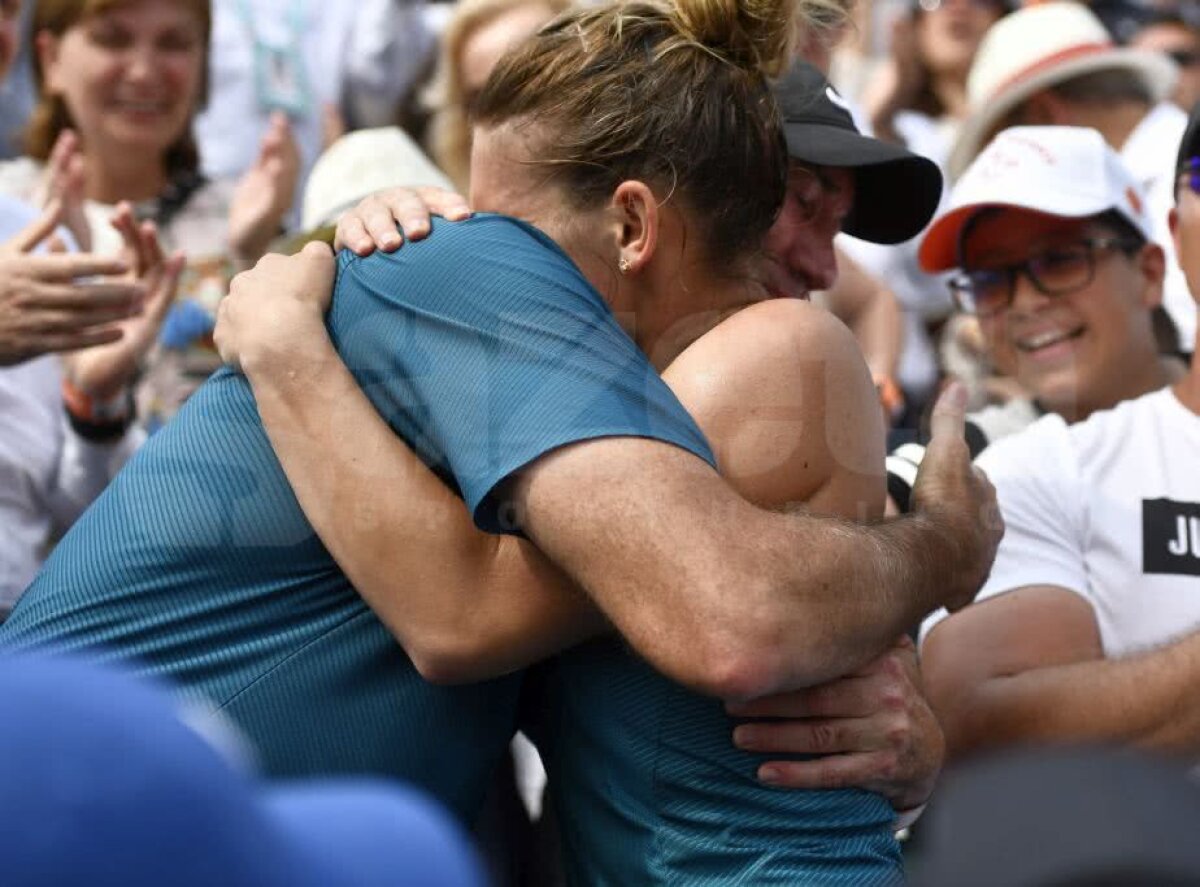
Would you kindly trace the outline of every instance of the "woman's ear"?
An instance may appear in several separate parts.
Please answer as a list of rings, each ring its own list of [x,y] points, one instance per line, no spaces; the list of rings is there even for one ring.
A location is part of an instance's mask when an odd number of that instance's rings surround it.
[[[618,269],[623,274],[634,274],[643,269],[653,256],[657,248],[661,220],[658,200],[649,186],[639,180],[625,180],[613,192],[612,205],[615,220],[619,226],[618,237]]]
[[[1164,250],[1155,243],[1147,243],[1142,248],[1136,259],[1138,267],[1143,278],[1141,301],[1146,308],[1154,308],[1162,303],[1163,291],[1163,284],[1166,272],[1166,258]]]

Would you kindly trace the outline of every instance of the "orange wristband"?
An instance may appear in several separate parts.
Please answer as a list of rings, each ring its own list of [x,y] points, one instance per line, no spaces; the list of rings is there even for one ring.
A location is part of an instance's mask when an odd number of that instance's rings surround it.
[[[102,400],[96,398],[64,377],[62,384],[62,395],[65,408],[71,418],[86,425],[116,425],[125,423],[131,415],[131,394],[128,388],[124,388],[114,397]]]
[[[895,420],[904,410],[906,403],[903,393],[895,381],[890,375],[882,374],[874,374],[873,379],[880,402],[887,414]]]

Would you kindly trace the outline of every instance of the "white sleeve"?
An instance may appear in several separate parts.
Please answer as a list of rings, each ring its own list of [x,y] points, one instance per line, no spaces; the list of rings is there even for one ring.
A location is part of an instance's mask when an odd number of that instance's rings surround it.
[[[135,425],[116,441],[102,443],[92,442],[76,434],[64,414],[62,418],[62,443],[56,479],[47,498],[47,505],[51,512],[55,525],[61,530],[67,529],[98,496],[146,438],[144,431]]]
[[[1066,424],[1059,416],[1047,416],[1025,430],[991,445],[976,461],[994,484],[1006,528],[990,575],[976,599],[981,600],[1024,587],[1036,585],[1061,587],[1088,599],[1088,587],[1084,553],[1086,517],[1078,463]],[[921,628],[921,640],[948,613],[942,609],[927,618]]]

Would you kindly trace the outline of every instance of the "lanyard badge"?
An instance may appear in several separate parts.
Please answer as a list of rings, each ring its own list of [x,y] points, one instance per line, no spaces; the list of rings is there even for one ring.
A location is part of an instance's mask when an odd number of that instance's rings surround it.
[[[256,98],[260,109],[266,113],[281,111],[293,119],[303,119],[312,115],[314,108],[312,93],[302,52],[304,26],[302,4],[293,3],[289,8],[288,21],[288,35],[284,42],[276,44],[268,42],[254,26],[253,12],[247,0],[238,0],[239,12],[252,37],[253,47],[255,87]]]

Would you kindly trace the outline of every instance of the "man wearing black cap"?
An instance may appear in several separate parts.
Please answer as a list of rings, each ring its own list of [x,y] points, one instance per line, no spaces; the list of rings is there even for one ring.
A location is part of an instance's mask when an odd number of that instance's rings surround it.
[[[770,284],[779,296],[804,297],[811,291],[824,290],[824,304],[852,329],[870,368],[886,415],[893,420],[904,410],[904,396],[894,378],[904,335],[904,321],[894,294],[833,244],[839,231],[874,244],[893,245],[914,237],[935,207],[942,181],[935,164],[892,144],[860,136],[843,99],[816,68],[804,63],[796,65],[774,89],[783,119],[791,164],[787,201],[765,243],[772,268]],[[817,218],[813,213],[814,201],[819,192],[842,193],[852,184],[854,199],[846,218]]]
[[[934,163],[905,149],[860,135],[841,97],[815,68],[801,61],[775,87],[792,164],[785,204],[767,239],[771,288],[777,296],[799,298],[833,285],[838,271],[833,239],[840,230],[881,243],[897,243],[916,236],[931,217],[941,193],[941,175]],[[823,701],[821,717],[814,717],[809,698],[802,695],[772,702],[775,713],[794,713],[795,721],[766,720],[756,725],[758,750],[771,753],[812,752],[816,734],[831,731],[834,747],[822,749],[835,757],[780,762],[780,783],[798,788],[858,786],[885,793],[899,810],[914,808],[929,795],[938,770],[942,743],[938,726],[916,686],[915,656],[902,642],[859,676],[816,688]],[[367,198],[339,222],[338,243],[361,254],[398,248],[397,221],[410,237],[428,230],[429,210],[456,219],[467,212],[465,201],[457,195],[397,188]],[[884,697],[903,698],[899,716],[884,710]],[[871,698],[859,697],[864,688]]]
[[[850,844],[841,844],[842,849],[846,849],[856,852],[858,858],[865,860],[864,852],[856,839],[859,834],[854,835],[846,834],[854,829],[846,829],[846,820],[852,816],[860,820],[871,819],[870,827],[861,830],[868,833],[861,836],[885,858],[879,859],[870,859],[873,863],[892,869],[895,861],[896,854],[893,846],[889,844],[888,827],[892,818],[886,804],[881,804],[881,798],[866,796],[866,793],[848,792],[841,792],[841,802],[836,799],[828,801],[827,796],[812,798],[812,805],[815,809],[815,813],[811,818],[811,825],[818,829],[829,826],[827,830],[820,833],[832,843],[839,841],[844,837],[850,838]],[[825,221],[834,220],[833,228],[840,227],[840,222],[849,212],[853,212],[860,202],[854,201],[852,176],[846,172],[841,173],[842,182],[837,180],[839,171],[826,168],[816,167],[810,171],[815,175],[827,174],[832,186],[823,183],[811,197],[804,198],[813,202],[809,204],[803,204],[802,208],[805,212],[803,220]],[[765,791],[754,783],[755,772],[751,757],[742,755],[738,760],[744,766],[746,761],[751,761],[751,766],[744,772],[733,773],[732,769],[727,769],[719,775],[726,781],[720,786],[722,790],[727,789],[728,784],[732,780],[734,784],[732,791],[734,797],[745,797],[753,789],[757,789],[757,796],[761,798],[765,796],[774,796],[776,808],[782,802],[778,800],[785,793]],[[340,494],[327,498],[321,493],[317,493],[318,497],[329,504],[335,509],[339,507],[338,503],[356,502],[353,508],[358,509],[360,504],[366,502],[377,502],[376,496],[383,490],[364,491],[364,495],[358,496],[347,496],[345,486],[347,478],[331,479],[329,475],[319,471],[308,477],[300,477],[295,483],[302,484],[313,483],[318,485],[323,484],[326,479],[334,480],[335,486],[340,487]],[[722,714],[719,706],[710,699],[704,699],[696,702],[696,706],[703,706],[704,715],[711,720],[719,721],[714,748],[703,749],[703,756],[727,756],[732,754],[728,731],[730,727]],[[864,421],[862,426],[852,427],[850,431],[845,431],[845,422],[841,422],[839,433],[868,449],[873,448],[882,443],[878,438],[880,434],[876,422]],[[812,619],[811,623],[815,629],[830,630],[830,623],[838,624],[840,616],[846,616],[851,617],[863,611],[846,608],[839,589],[839,593],[834,595],[826,610],[826,614],[829,618]],[[887,643],[890,639],[889,635],[898,634],[908,616],[906,610],[901,616],[895,617],[894,622],[879,622],[873,617],[863,622],[871,624],[871,630],[878,636],[883,643]],[[831,471],[856,471],[864,475],[869,475],[876,470],[868,462],[848,467],[840,464],[839,459],[845,456],[844,450],[829,454],[828,465],[822,467]],[[904,563],[904,568],[907,574],[908,568],[921,569],[918,565],[928,563],[928,559],[913,552],[911,561],[906,557],[912,550],[912,546],[907,546],[905,551],[898,559],[888,559],[889,578],[891,569],[900,562]],[[850,633],[845,633],[833,627],[832,632],[836,637],[836,642],[840,647],[861,653],[866,649],[865,645],[850,640]],[[588,515],[593,527],[606,527],[611,526],[614,532],[629,532],[629,527],[638,527],[637,523],[628,521],[595,521],[593,513]],[[373,449],[370,445],[361,448],[361,440],[356,440],[355,451],[356,457],[367,457],[372,460],[375,455],[387,455],[392,453],[391,449],[385,451]],[[769,308],[775,316],[779,316],[780,310],[789,311],[793,308],[800,310],[806,310],[806,306],[800,305],[787,305],[775,300],[772,304],[755,306],[759,308]],[[415,503],[420,501],[411,497],[404,496],[389,483],[386,495],[389,501]],[[817,364],[815,378],[819,384],[827,378],[822,371],[831,370],[840,370],[845,367],[850,366],[852,361],[846,360],[834,367],[828,367]],[[803,642],[803,645],[788,645],[788,654],[794,649],[807,653],[812,650],[815,654],[824,650],[820,645],[809,645]],[[967,532],[963,535],[979,535],[979,529],[973,523],[973,516],[978,512],[972,507],[970,515],[964,523]],[[843,355],[848,351],[844,347],[848,340],[843,330],[839,336],[838,330],[833,329],[830,338],[837,338],[835,344],[840,348]],[[799,354],[791,354],[791,373],[797,373],[797,358],[809,358],[809,353],[799,349]],[[961,479],[962,489],[969,489],[973,491],[979,484],[978,479],[971,477]],[[832,533],[839,534],[847,532],[847,526],[840,522],[831,522],[827,525]],[[390,533],[394,533],[396,525],[389,519],[385,519],[377,525]],[[777,815],[774,820],[781,828],[791,829],[797,824],[784,817],[781,822]],[[757,831],[756,839],[766,839],[774,841],[774,833],[765,835],[763,831],[773,831],[759,827]],[[949,442],[946,452],[946,458],[954,463],[955,455],[959,451],[953,449],[953,442]],[[814,325],[822,324],[819,329],[826,330],[831,330],[827,320],[816,316]],[[671,519],[678,519],[689,514],[683,509],[672,509]],[[942,585],[941,576],[936,576],[935,571],[929,570],[929,581],[937,585]],[[33,598],[25,611],[28,615],[36,617],[36,611],[27,608],[36,606],[37,598]],[[852,379],[861,382],[865,375],[862,370],[862,363],[859,358],[857,376]],[[587,502],[589,498],[577,485],[575,495],[583,502]],[[821,415],[822,424],[810,425],[817,430],[816,436],[820,437],[824,430],[823,417],[823,411]],[[462,582],[463,587],[469,589],[479,589],[481,585],[472,581]],[[326,455],[333,457],[340,454],[340,447],[335,446],[326,451]],[[409,508],[409,517],[420,520],[420,509]],[[379,555],[386,555],[387,551],[377,551],[367,557],[378,563]],[[593,768],[589,778],[605,778],[605,774]],[[736,608],[743,595],[738,594],[736,598],[725,599]],[[477,616],[470,621],[470,627],[474,628],[476,622],[487,628],[486,621],[482,622]],[[305,257],[300,257],[300,263],[317,258],[311,250]],[[459,624],[450,626],[451,630],[461,634],[465,625]],[[986,492],[982,490],[983,495],[978,497],[978,506],[985,507]],[[403,547],[403,537],[397,537],[392,549]],[[751,653],[752,657],[760,658],[762,654],[761,649],[756,646]],[[349,534],[353,538],[366,538],[374,534],[373,533]],[[462,515],[462,501],[455,501],[454,505],[458,514]],[[266,742],[274,741],[270,731],[262,731]],[[673,750],[669,748],[661,748],[662,753],[678,755],[678,750]],[[913,581],[911,591],[916,591],[922,587],[922,582]],[[445,579],[449,576],[430,575],[431,586],[437,579]],[[812,402],[822,404],[822,410],[824,401],[823,396],[812,397]],[[768,367],[777,378],[779,375],[779,365]],[[664,513],[664,507],[655,502],[650,502],[660,513]],[[759,563],[755,554],[756,562],[755,567],[763,567],[768,563],[765,558]],[[822,672],[822,676],[835,675],[838,671],[832,669]],[[791,552],[788,552],[788,557],[774,563],[791,563]],[[949,415],[949,431],[953,433],[953,415]],[[634,662],[622,667],[631,667],[636,665],[644,670],[646,666]],[[637,768],[643,769],[646,761],[634,762]],[[643,881],[617,879],[617,882],[635,883]],[[316,659],[310,660],[314,671],[319,664]],[[990,530],[983,538],[988,538],[995,534],[994,528]],[[964,543],[971,551],[971,540],[964,538]],[[684,690],[678,687],[673,689],[673,693],[683,694]],[[713,804],[711,792],[706,799],[706,804]],[[876,582],[870,582],[872,593],[878,587]],[[480,598],[474,596],[473,600],[476,605],[482,603]],[[829,545],[835,544],[836,537],[826,540]],[[839,580],[842,564],[846,563],[840,561],[836,567],[839,571]],[[858,384],[857,388],[849,389],[862,392],[862,385]],[[741,695],[755,695],[755,691],[751,690]],[[269,406],[262,409],[264,413],[272,412]],[[744,535],[750,535],[755,532],[744,529]],[[825,587],[833,592],[833,582]],[[780,339],[776,338],[774,347],[778,348]],[[859,427],[866,428],[862,433],[856,433]],[[300,443],[307,443],[317,438],[313,437]],[[852,532],[876,532],[858,529]],[[747,573],[758,573],[758,569],[751,569]],[[422,550],[420,555],[428,555],[428,550]],[[743,592],[750,588],[748,584],[742,587]],[[797,499],[807,499],[807,495],[795,497]],[[475,552],[463,552],[463,556],[471,555]],[[276,711],[276,707],[272,704],[271,709],[272,714]],[[757,552],[756,547],[744,551]],[[289,719],[295,716],[291,712],[287,712]],[[327,429],[330,426],[330,422],[326,421],[324,425]],[[880,625],[889,625],[886,630],[880,628]],[[760,749],[764,751],[771,750],[760,745]],[[846,664],[842,669],[850,669],[851,665]],[[805,371],[809,368],[811,364],[804,364]],[[868,413],[866,419],[876,418]],[[618,575],[615,570],[611,572],[612,577]],[[443,489],[442,492],[449,497],[449,492]],[[216,641],[223,642],[227,640],[222,637]],[[403,478],[397,478],[397,483],[402,483]],[[320,321],[319,312],[316,316],[318,324]],[[388,433],[390,441],[396,439]],[[793,843],[792,850],[796,852],[797,848]],[[853,346],[850,342],[850,353],[852,354]],[[707,738],[712,738],[712,733],[707,733]],[[738,640],[745,646],[745,639]],[[870,552],[864,552],[864,556],[870,556]],[[632,583],[629,588],[636,587],[636,583]],[[746,353],[746,359],[750,358],[751,354]],[[208,641],[209,648],[215,645]],[[253,288],[252,284],[247,284],[247,288]],[[798,316],[798,312],[792,312],[793,316]],[[665,778],[667,774],[663,771],[661,775]],[[726,839],[725,844],[734,843]],[[857,413],[862,414],[864,410],[857,410]],[[949,409],[947,413],[953,413],[953,409]],[[434,544],[435,539],[426,544]],[[732,695],[740,695],[735,690]],[[354,526],[354,519],[351,524],[345,526]],[[855,665],[862,660],[853,661]],[[268,372],[272,371],[276,367],[271,367]],[[751,307],[747,314],[755,309]],[[20,631],[19,625],[14,631]],[[838,809],[838,804],[842,804],[842,808]],[[813,348],[815,354],[819,349]],[[758,311],[761,317],[764,312]],[[821,734],[826,735],[828,729]],[[757,365],[762,367],[762,361]],[[362,511],[356,511],[360,516]],[[856,559],[859,553],[856,549]],[[762,693],[767,690],[757,690]],[[823,388],[819,393],[823,395]],[[449,527],[458,525],[444,525]],[[173,624],[171,630],[176,629]],[[228,645],[222,649],[229,649]],[[295,665],[294,661],[288,665]],[[596,796],[589,796],[591,800]],[[913,574],[923,576],[926,574]],[[822,228],[817,228],[819,233]],[[889,528],[884,528],[884,533]],[[842,534],[842,539],[847,538]],[[804,468],[808,468],[805,462]],[[371,477],[379,477],[378,474]]]

